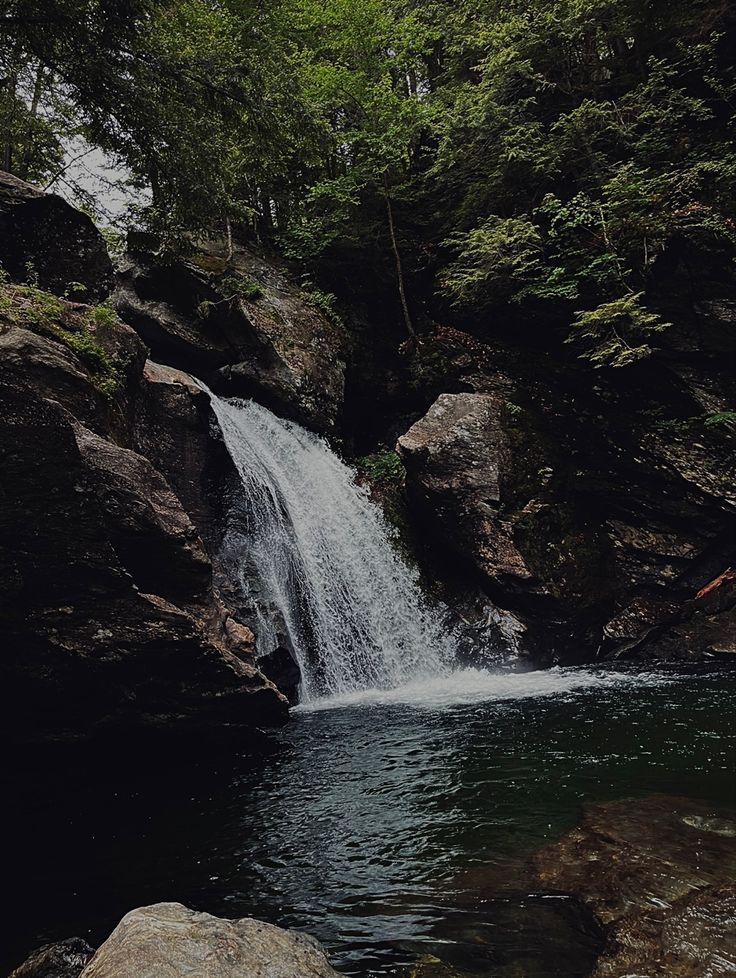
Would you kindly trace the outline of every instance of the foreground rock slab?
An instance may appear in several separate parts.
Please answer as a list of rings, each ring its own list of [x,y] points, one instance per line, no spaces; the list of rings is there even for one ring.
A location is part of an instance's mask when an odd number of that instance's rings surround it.
[[[339,978],[319,944],[309,937],[252,919],[227,920],[189,909],[179,903],[162,903],[136,909],[127,914],[82,972],[81,978],[207,978]]]

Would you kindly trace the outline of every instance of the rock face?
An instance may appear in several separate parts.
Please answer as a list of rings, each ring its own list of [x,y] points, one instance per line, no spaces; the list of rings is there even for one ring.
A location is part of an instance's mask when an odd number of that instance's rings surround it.
[[[583,394],[573,389],[581,377],[562,373],[543,386],[537,378],[509,379],[522,368],[506,351],[503,374],[485,356],[471,355],[455,337],[457,361],[466,371],[453,382],[467,389],[439,395],[425,415],[400,438],[397,446],[406,467],[408,499],[421,533],[451,555],[453,573],[465,566],[500,608],[515,612],[540,639],[541,653],[565,662],[604,656],[649,659],[707,659],[736,651],[733,568],[736,515],[733,494],[736,439],[728,423],[694,428],[688,424],[657,427],[651,418],[676,403],[681,414],[696,415],[701,392],[690,374],[673,393],[671,377],[630,377],[619,391],[603,381]],[[711,409],[724,406],[711,400]]]
[[[317,942],[306,936],[251,919],[227,920],[191,910],[178,903],[162,903],[134,910],[127,914],[82,972],[82,978],[183,978],[196,975],[211,978],[308,978],[337,978],[337,973],[330,966],[325,953]]]
[[[286,702],[255,668],[252,645],[245,649],[241,636],[231,642],[227,612],[212,589],[210,561],[195,528],[168,484],[147,459],[83,427],[60,402],[34,396],[12,380],[6,363],[2,366],[0,446],[4,475],[0,541],[3,557],[2,619],[5,638],[3,665],[4,719],[15,737],[80,736],[120,726],[171,725],[179,721],[240,725],[281,721],[286,716]]]
[[[30,275],[37,277],[40,286],[57,295],[64,295],[78,283],[86,287],[82,298],[96,301],[108,295],[112,285],[113,269],[103,240],[89,217],[71,206],[58,196],[43,193],[29,184],[7,173],[0,172],[0,264],[14,281],[26,281]]]
[[[431,533],[440,545],[472,568],[488,594],[503,608],[517,616],[517,631],[526,629],[539,649],[543,629],[547,654],[562,649],[570,636],[586,632],[599,594],[598,582],[605,576],[607,549],[605,539],[563,499],[554,499],[554,483],[559,480],[559,462],[553,447],[534,424],[527,424],[521,452],[517,417],[501,389],[482,393],[441,394],[424,417],[399,439],[397,447],[406,468],[408,499],[426,532]],[[557,545],[553,561],[548,552]],[[586,548],[580,546],[587,535]]]
[[[9,978],[78,978],[84,967],[93,956],[95,950],[81,938],[71,938],[64,941],[46,945],[33,952],[28,959],[11,973]]]
[[[417,503],[437,519],[438,529],[449,546],[468,556],[490,583],[523,590],[533,586],[533,577],[514,541],[515,513],[505,518],[502,484],[508,482],[514,460],[503,420],[504,405],[499,396],[488,394],[459,393],[441,395],[423,418],[398,440],[398,447],[409,476],[411,491]]]
[[[214,246],[191,261],[167,266],[148,254],[134,254],[122,265],[114,304],[122,318],[133,326],[148,345],[155,359],[171,363],[200,375],[213,389],[232,395],[255,397],[273,410],[326,434],[335,433],[344,398],[345,340],[342,330],[297,287],[285,263],[276,259],[264,260],[240,245],[228,261]]]
[[[87,737],[145,728],[199,727],[240,728],[285,721],[288,702],[256,668],[253,635],[234,619],[213,584],[211,560],[199,529],[215,538],[216,504],[210,502],[209,483],[228,479],[221,448],[211,436],[208,397],[185,376],[150,364],[144,370],[146,350],[136,333],[111,313],[60,299],[33,286],[0,285],[0,454],[3,476],[0,492],[0,623],[3,632],[2,719],[8,736],[18,741]],[[45,244],[62,252],[76,243],[58,237]]]

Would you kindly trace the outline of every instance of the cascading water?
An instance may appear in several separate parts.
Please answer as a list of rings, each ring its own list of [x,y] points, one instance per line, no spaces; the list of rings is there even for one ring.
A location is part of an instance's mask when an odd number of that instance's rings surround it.
[[[334,454],[324,440],[252,401],[224,400],[212,395],[212,404],[228,450],[242,480],[245,495],[244,532],[237,531],[235,549],[242,551],[241,584],[251,598],[258,618],[259,652],[270,652],[275,644],[273,610],[282,620],[302,673],[301,702],[376,688],[386,689],[449,672],[455,651],[453,637],[422,597],[415,573],[398,557],[391,544],[391,532],[378,509],[369,499],[365,489],[355,484],[355,473]],[[232,566],[233,539],[227,541]]]

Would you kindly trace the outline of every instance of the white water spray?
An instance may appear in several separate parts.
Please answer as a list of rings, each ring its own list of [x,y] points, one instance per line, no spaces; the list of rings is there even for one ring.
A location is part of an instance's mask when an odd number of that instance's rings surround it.
[[[392,689],[420,679],[449,674],[455,651],[454,640],[421,595],[416,575],[392,549],[391,532],[378,508],[369,500],[366,489],[355,485],[355,472],[343,463],[322,439],[290,421],[283,420],[253,401],[226,400],[210,395],[229,452],[241,478],[246,498],[241,585],[250,592],[258,615],[259,651],[268,652],[276,645],[273,626],[269,620],[273,608],[278,609],[302,673],[301,702],[309,702],[324,696],[340,696],[368,689]],[[256,570],[258,593],[248,584]]]

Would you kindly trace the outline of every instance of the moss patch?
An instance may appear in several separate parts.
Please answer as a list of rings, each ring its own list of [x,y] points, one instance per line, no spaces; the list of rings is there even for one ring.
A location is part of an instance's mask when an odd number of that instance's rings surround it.
[[[0,319],[4,319],[7,323],[37,332],[61,343],[73,352],[89,373],[93,384],[106,399],[111,401],[120,388],[124,365],[119,358],[108,353],[97,338],[96,333],[117,324],[118,319],[114,311],[104,304],[92,307],[83,307],[63,300],[32,285],[14,285],[0,281]]]

